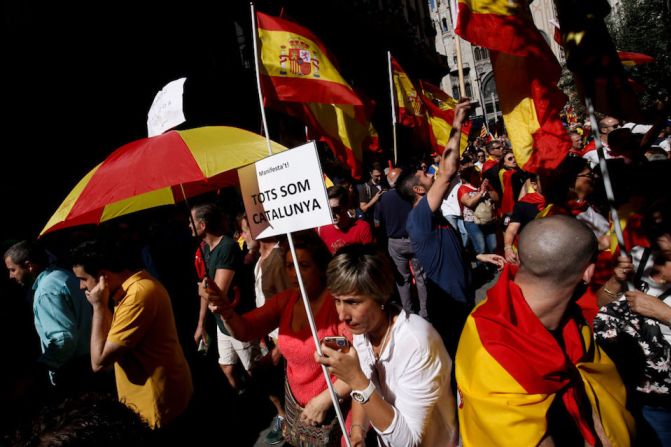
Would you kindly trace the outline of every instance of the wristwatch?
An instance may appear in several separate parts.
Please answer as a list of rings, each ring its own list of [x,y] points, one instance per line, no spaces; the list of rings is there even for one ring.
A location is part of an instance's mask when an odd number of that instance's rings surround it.
[[[353,400],[361,404],[365,404],[369,400],[376,388],[371,380],[368,385],[364,390],[352,390],[350,394]]]

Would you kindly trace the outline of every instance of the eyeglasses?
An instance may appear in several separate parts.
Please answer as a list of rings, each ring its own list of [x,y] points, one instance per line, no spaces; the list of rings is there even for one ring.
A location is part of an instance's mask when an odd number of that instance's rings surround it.
[[[332,212],[335,214],[340,214],[344,209],[344,207],[338,206],[334,206],[336,207],[331,207]]]
[[[594,179],[596,176],[595,174],[590,172],[591,173],[579,174],[576,176],[579,178],[581,177]]]

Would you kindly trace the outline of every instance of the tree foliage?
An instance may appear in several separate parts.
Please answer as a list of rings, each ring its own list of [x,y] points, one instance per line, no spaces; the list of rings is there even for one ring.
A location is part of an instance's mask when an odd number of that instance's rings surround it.
[[[671,12],[668,0],[620,0],[613,9],[608,17],[607,24],[618,50],[644,53],[657,59],[654,63],[638,65],[629,69],[632,79],[644,86],[646,90],[642,93],[641,102],[644,108],[649,107],[654,100],[668,95],[671,84]]]

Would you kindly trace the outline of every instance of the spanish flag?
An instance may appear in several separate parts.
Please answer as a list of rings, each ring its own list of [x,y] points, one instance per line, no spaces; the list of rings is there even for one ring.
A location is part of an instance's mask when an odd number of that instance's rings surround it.
[[[464,446],[537,446],[548,433],[548,411],[557,398],[574,423],[577,432],[590,446],[601,445],[599,431],[595,428],[594,419],[603,429],[603,434],[612,446],[629,446],[634,429],[633,418],[626,409],[626,392],[616,368],[611,360],[594,341],[591,327],[586,323],[580,308],[574,304],[570,305],[565,320],[553,336],[532,311],[514,280],[515,268],[507,265],[495,286],[488,291],[486,300],[477,307],[468,318],[458,346],[455,371],[459,398],[458,405],[460,432]]]
[[[426,128],[427,124],[427,113],[425,108],[414,84],[399,63],[392,57],[391,59],[393,83],[398,107],[398,122],[404,126],[411,127]]]
[[[339,73],[334,64],[335,60],[323,44],[310,30],[289,21],[257,12],[256,14],[260,47],[259,52],[261,77],[264,90],[274,90],[276,98],[282,101],[323,103],[330,104],[349,104],[357,106],[363,106],[361,99]]]
[[[334,58],[319,39],[307,29],[289,21],[256,12],[260,45],[260,66],[262,86],[265,104],[305,122],[311,136],[326,143],[339,161],[349,166],[353,177],[357,180],[361,175],[362,150],[377,150],[377,134],[370,121],[372,102],[363,100],[342,77],[335,66]]]
[[[425,81],[420,81],[420,97],[427,110],[430,131],[431,141],[434,150],[438,153],[442,154],[451,134],[457,101],[439,88]],[[463,154],[468,145],[469,134],[471,129],[471,122],[467,120],[462,126],[460,144],[460,154]]]
[[[631,67],[643,64],[652,63],[656,61],[653,57],[642,53],[628,52],[618,50],[617,53],[620,60],[623,66],[627,67]]]
[[[557,86],[561,72],[561,68],[547,43],[533,23],[527,2],[513,2],[506,0],[459,0],[456,33],[473,44],[488,48],[491,56],[500,104],[509,138],[519,166],[527,172],[555,169],[566,156],[571,146],[571,142],[560,120],[560,113],[567,99]]]

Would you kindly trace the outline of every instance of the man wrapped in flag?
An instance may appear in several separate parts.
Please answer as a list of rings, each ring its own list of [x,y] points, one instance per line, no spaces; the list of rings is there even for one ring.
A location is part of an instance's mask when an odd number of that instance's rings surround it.
[[[371,109],[342,77],[335,66],[333,57],[324,45],[310,30],[289,21],[257,12],[258,34],[260,42],[260,65],[262,89],[266,103],[304,122],[311,133],[329,146],[337,159],[350,167],[353,177],[358,178],[361,173],[362,153],[364,149],[376,150],[377,134],[370,122]]]
[[[512,266],[506,267],[495,286],[488,291],[486,300],[471,313],[462,333],[456,357],[456,373],[460,430],[464,446],[552,445],[629,446],[634,427],[633,419],[626,409],[626,393],[619,375],[612,361],[594,342],[591,326],[586,320],[584,311],[574,302],[574,297],[581,295],[581,285],[590,280],[594,270],[593,259],[597,251],[597,242],[591,230],[577,220],[564,216],[554,216],[530,222],[521,233],[519,247],[520,270]]]

